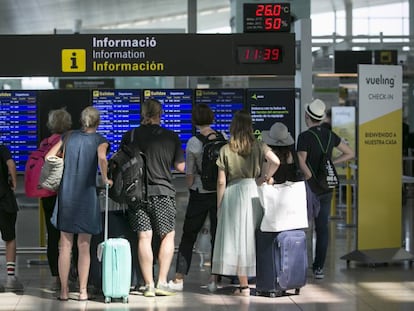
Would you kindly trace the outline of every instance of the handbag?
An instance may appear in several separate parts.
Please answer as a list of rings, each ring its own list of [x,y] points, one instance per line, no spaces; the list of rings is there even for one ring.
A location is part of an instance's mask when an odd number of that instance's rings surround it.
[[[62,179],[64,167],[64,158],[66,143],[71,133],[70,131],[64,138],[63,145],[58,153],[54,155],[46,157],[44,164],[41,170],[40,178],[39,179],[39,183],[41,187],[49,190],[57,192],[59,188]]]
[[[39,180],[41,187],[52,191],[58,191],[60,184],[63,174],[64,163],[64,159],[58,156],[48,156],[46,159],[41,171],[41,174]]]
[[[292,182],[288,181],[284,183],[271,185],[265,183],[259,186],[258,189],[259,198],[263,208],[264,213],[260,227],[261,231],[266,232],[279,232],[289,230],[307,228],[308,224],[307,209],[306,190],[305,181]]]

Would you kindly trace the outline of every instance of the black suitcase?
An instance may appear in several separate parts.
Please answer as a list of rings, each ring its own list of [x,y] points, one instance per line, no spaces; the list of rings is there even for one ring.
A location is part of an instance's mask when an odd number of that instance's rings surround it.
[[[308,262],[307,258],[306,237],[304,230],[291,230],[278,233],[272,232],[262,232],[259,230],[256,234],[256,295],[260,296],[275,297],[285,295],[287,290],[294,289],[296,294],[300,294],[300,288],[306,284]]]

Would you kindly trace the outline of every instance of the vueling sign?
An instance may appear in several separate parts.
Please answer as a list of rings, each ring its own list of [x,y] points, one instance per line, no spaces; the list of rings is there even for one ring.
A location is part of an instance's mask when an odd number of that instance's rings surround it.
[[[62,72],[86,72],[86,50],[84,49],[62,49],[61,57],[62,63]]]

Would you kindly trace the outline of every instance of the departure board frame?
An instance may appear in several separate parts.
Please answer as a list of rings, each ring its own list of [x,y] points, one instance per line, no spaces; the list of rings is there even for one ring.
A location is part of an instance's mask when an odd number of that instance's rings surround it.
[[[227,89],[195,89],[194,105],[202,103],[209,105],[214,113],[214,123],[212,124],[212,128],[217,131],[224,132],[228,138],[230,135],[230,127],[235,111],[246,109],[245,100],[245,89],[239,88],[240,89],[232,88]]]
[[[97,132],[105,136],[110,144],[110,154],[116,152],[119,148],[123,136],[127,131],[140,125],[141,115],[140,117],[141,109],[142,91],[139,89],[97,89],[91,91],[91,97],[92,105],[100,111],[101,122],[97,130]]]
[[[265,130],[270,130],[271,126],[276,122],[280,122],[286,125],[293,138],[296,137],[296,90],[292,88],[283,88],[279,89],[267,88],[250,88],[246,90],[246,103],[250,112],[252,117],[254,133],[257,138],[261,139],[261,133]]]
[[[16,170],[23,173],[29,154],[33,151],[37,149],[38,143],[37,131],[38,133],[37,114],[38,109],[37,102],[37,92],[33,90],[0,90],[0,142],[8,147],[11,153],[11,155],[16,164]]]

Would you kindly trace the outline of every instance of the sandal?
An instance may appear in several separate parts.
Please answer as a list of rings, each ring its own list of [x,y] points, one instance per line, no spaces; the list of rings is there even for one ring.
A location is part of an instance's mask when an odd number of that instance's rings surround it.
[[[236,289],[233,293],[234,296],[236,296],[249,297],[250,295],[250,288],[247,286],[243,286],[245,287],[240,287],[236,288]]]

